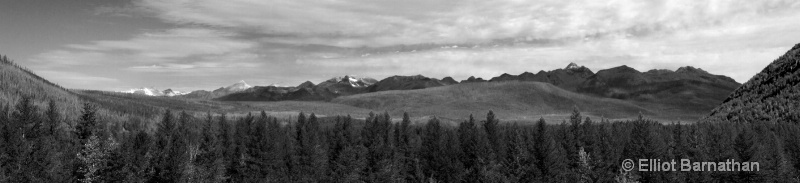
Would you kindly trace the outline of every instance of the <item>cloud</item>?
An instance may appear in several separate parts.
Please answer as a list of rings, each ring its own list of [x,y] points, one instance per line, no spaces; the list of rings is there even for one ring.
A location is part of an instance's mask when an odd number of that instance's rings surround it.
[[[375,46],[386,46],[402,44],[488,42],[499,39],[560,39],[615,34],[621,34],[637,36],[668,33],[681,30],[713,26],[790,12],[800,6],[800,2],[789,0],[755,1],[706,1],[684,0],[643,1],[627,0],[601,1],[566,1],[562,0],[522,1],[513,0],[495,1],[468,0],[464,1],[430,0],[398,1],[374,0],[328,1],[306,0],[279,0],[275,1],[243,0],[217,1],[211,0],[140,0],[137,5],[153,10],[158,17],[166,21],[181,24],[199,24],[283,36],[272,37],[267,40],[284,43],[307,44],[321,44],[346,47]]]
[[[652,69],[676,69],[683,66],[693,66],[702,68],[712,73],[729,76],[740,82],[746,81],[800,40],[800,25],[784,25],[789,20],[800,20],[800,16],[789,16],[767,20],[761,20],[757,23],[751,22],[743,22],[729,25],[690,30],[678,31],[668,35],[641,37],[618,36],[598,38],[569,43],[548,45],[528,45],[489,47],[466,47],[442,49],[432,49],[423,51],[327,59],[301,59],[297,62],[302,65],[323,67],[329,70],[338,70],[349,71],[363,69],[361,74],[376,77],[384,77],[396,74],[407,75],[424,74],[434,77],[452,76],[458,79],[473,76],[488,78],[504,73],[517,74],[527,71],[532,72],[562,68],[572,61],[584,65],[595,71],[625,65],[644,71]]]
[[[51,72],[49,76],[58,78],[64,86],[109,89],[114,87],[102,85],[101,81],[107,84],[111,80],[100,80],[104,78],[125,78],[125,85],[133,87],[150,86],[154,79],[166,77],[181,81],[205,79],[222,75],[239,74],[243,72],[257,69],[261,66],[257,43],[236,38],[238,34],[221,30],[201,28],[178,28],[161,31],[152,31],[134,36],[128,39],[95,41],[85,44],[74,44],[66,45],[63,49],[53,50],[36,55],[30,61],[35,64],[31,68],[39,70],[81,72],[87,73],[86,77],[66,72],[62,73]],[[97,86],[91,86],[90,83],[97,83]]]
[[[235,62],[252,60],[254,56],[247,51],[258,46],[253,42],[231,38],[237,34],[217,30],[197,28],[179,28],[162,31],[145,33],[126,40],[112,40],[94,41],[89,44],[70,44],[64,49],[46,52],[36,56],[32,60],[51,67],[108,64],[118,64],[122,65],[133,64],[164,64],[168,63],[185,65],[193,62],[213,60],[222,62],[226,61]]]

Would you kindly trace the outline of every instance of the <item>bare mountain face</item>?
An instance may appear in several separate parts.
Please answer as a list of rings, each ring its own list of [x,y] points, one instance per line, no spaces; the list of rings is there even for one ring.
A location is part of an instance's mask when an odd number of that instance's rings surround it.
[[[705,120],[710,121],[753,122],[788,122],[795,123],[800,122],[800,88],[800,44],[797,44],[785,54],[773,62],[725,98],[721,105],[716,107]]]

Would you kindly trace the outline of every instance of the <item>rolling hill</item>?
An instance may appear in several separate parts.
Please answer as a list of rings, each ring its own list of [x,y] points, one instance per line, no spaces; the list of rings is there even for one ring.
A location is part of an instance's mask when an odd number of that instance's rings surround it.
[[[378,111],[386,111],[395,116],[407,112],[421,116],[435,116],[447,120],[460,120],[472,114],[481,115],[492,109],[499,116],[504,116],[506,121],[533,121],[542,117],[561,120],[572,112],[574,105],[589,116],[611,118],[629,118],[636,117],[639,113],[659,119],[672,120],[677,120],[677,117],[671,117],[672,112],[663,110],[652,104],[632,102],[617,99],[597,97],[571,92],[548,83],[511,81],[507,82],[492,82],[468,83],[415,90],[387,91],[347,96],[336,98],[330,102]],[[688,115],[699,118],[704,112]]]
[[[732,93],[726,98],[722,104],[715,108],[705,120],[708,121],[725,121],[745,123],[750,122],[787,122],[796,123],[800,122],[800,79],[800,44],[798,44],[774,61]]]

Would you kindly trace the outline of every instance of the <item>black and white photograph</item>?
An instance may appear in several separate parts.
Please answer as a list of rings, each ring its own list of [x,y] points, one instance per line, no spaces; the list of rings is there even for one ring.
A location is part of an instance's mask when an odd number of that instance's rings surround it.
[[[209,0],[0,0],[0,183],[166,183],[170,182],[191,183],[362,183],[660,183],[713,182],[800,183],[800,0]]]

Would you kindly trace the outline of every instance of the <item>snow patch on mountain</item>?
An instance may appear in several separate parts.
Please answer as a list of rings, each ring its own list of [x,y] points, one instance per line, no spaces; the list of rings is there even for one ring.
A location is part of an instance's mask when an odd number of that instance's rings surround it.
[[[186,93],[169,89],[162,91],[159,90],[154,88],[143,87],[141,88],[136,88],[124,91],[118,91],[121,93],[125,93],[142,95],[149,96],[170,96],[168,97],[183,95],[188,94]]]
[[[232,85],[225,87],[225,90],[229,92],[234,92],[243,91],[253,87],[254,86],[249,85],[243,80],[240,81]]]
[[[361,78],[353,76],[347,75],[343,76],[345,77],[335,77],[328,80],[325,82],[338,83],[346,83],[353,87],[357,88],[361,88],[370,86],[378,82],[376,80],[372,78]]]
[[[163,94],[162,92],[156,89],[144,87],[140,88],[136,88],[124,91],[119,91],[122,93],[126,93],[143,95],[150,96],[162,96]]]
[[[571,69],[580,69],[580,68],[576,63],[572,62],[564,69],[570,70]]]

